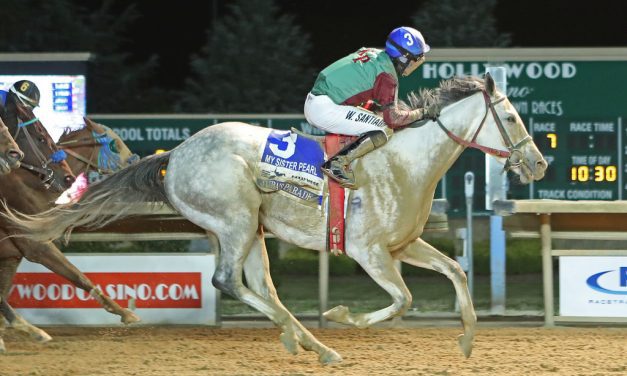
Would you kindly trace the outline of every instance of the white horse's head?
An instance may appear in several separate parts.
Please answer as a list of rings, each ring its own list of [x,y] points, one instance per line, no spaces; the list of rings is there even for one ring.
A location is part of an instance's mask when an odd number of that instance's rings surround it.
[[[483,122],[476,131],[475,142],[478,146],[484,147],[483,151],[494,156],[504,164],[505,170],[510,170],[516,173],[520,178],[521,183],[526,184],[534,180],[539,180],[544,177],[548,164],[528,133],[523,122],[518,113],[505,94],[498,91],[492,77],[487,73],[485,80],[485,87],[479,95],[483,96],[486,106],[486,114]]]
[[[547,163],[529,135],[517,111],[505,95],[497,90],[494,81],[490,75],[486,75],[485,81],[475,77],[456,78],[440,82],[440,87],[434,90],[422,90],[419,95],[411,94],[409,98],[409,104],[401,103],[402,106],[413,108],[434,106],[443,107],[440,118],[435,121],[450,138],[461,146],[475,148],[495,157],[504,165],[504,170],[511,170],[519,176],[521,183],[526,184],[544,177]]]

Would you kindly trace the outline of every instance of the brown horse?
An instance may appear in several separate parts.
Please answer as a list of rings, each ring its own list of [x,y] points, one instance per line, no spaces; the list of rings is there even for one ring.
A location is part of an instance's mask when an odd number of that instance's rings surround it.
[[[140,320],[135,314],[121,307],[102,292],[62,254],[60,250],[52,243],[39,243],[20,238],[5,238],[13,233],[4,221],[0,221],[0,284],[0,310],[14,328],[26,332],[41,343],[51,339],[46,333],[32,326],[14,312],[5,300],[9,293],[13,277],[22,258],[41,264],[52,271],[64,277],[78,287],[88,292],[109,312],[121,315],[123,323],[131,323]],[[0,179],[0,194],[9,207],[35,213],[48,209],[59,195],[61,189],[50,189],[57,186],[53,183],[45,183],[43,176],[48,176],[40,173],[41,180],[32,179],[34,169],[21,170]],[[59,164],[71,177],[61,188],[68,188],[73,179],[70,170],[70,165],[80,171],[83,158],[88,158],[104,145],[96,141],[99,134],[106,134],[106,130],[89,120],[86,128],[64,134],[61,139],[66,142],[79,141],[91,137],[91,142],[85,142],[85,147],[78,148]],[[37,155],[68,155],[57,148],[43,126],[36,128],[37,135],[17,137],[18,142],[25,140],[23,149],[28,150],[25,162],[37,165],[29,159],[30,154]],[[116,156],[120,163],[118,169],[126,165],[132,156],[125,144],[113,133],[118,150],[123,150],[128,157]],[[41,124],[32,117],[36,121],[28,120],[24,124],[30,122],[36,125]],[[46,177],[46,181],[55,181],[55,170],[51,179]],[[4,347],[0,337],[0,352]],[[40,142],[29,142],[35,138]],[[107,143],[107,147],[111,149],[111,143]],[[15,132],[19,135],[25,132]],[[90,164],[90,170],[94,168]]]

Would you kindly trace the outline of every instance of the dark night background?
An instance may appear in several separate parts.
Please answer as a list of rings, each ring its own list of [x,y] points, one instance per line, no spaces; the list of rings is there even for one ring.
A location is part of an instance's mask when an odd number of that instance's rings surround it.
[[[512,33],[512,47],[596,47],[609,46],[622,47],[627,46],[627,28],[624,20],[627,15],[627,1],[615,0],[588,1],[556,0],[536,0],[514,1],[502,0],[497,3],[495,15],[499,32]],[[387,35],[396,26],[411,25],[410,16],[425,2],[420,0],[375,1],[365,0],[357,2],[339,1],[296,1],[278,0],[278,4],[283,12],[291,14],[309,35],[313,44],[311,62],[318,71],[338,58],[362,46],[382,46]],[[197,51],[206,40],[206,32],[210,27],[215,17],[219,17],[228,11],[225,0],[193,1],[180,2],[145,0],[133,0],[125,4],[135,3],[141,14],[141,20],[129,30],[130,47],[135,59],[140,60],[154,54],[159,55],[161,78],[176,86],[180,78],[185,76],[189,69],[189,55]],[[425,37],[429,42],[429,30],[421,30]],[[244,44],[236,48],[246,48]]]
[[[404,25],[419,28],[434,51],[443,47],[627,47],[624,18],[627,13],[627,1],[601,0],[590,2],[559,0],[478,0],[471,2],[463,0],[332,1],[240,0],[169,1],[139,0],[0,0],[0,14],[7,14],[0,27],[0,52],[90,52],[90,59],[87,65],[88,113],[298,113],[302,112],[302,101],[321,69],[361,47],[383,47],[387,36],[393,28]]]

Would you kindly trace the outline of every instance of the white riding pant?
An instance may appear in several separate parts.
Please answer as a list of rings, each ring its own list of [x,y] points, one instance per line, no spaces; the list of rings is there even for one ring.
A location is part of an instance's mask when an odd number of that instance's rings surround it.
[[[310,124],[329,133],[358,136],[370,131],[380,131],[385,133],[386,125],[381,117],[371,112],[361,108],[347,105],[339,105],[335,103],[326,95],[314,95],[309,93],[306,99],[304,110],[305,117]]]

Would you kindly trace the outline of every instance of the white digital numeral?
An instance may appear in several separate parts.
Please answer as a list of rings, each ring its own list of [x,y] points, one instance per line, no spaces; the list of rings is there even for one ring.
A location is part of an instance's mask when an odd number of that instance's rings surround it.
[[[279,146],[276,144],[271,144],[269,147],[272,152],[277,156],[286,159],[290,158],[295,152],[295,148],[296,137],[292,138],[289,134],[281,139],[288,144],[285,149],[279,149]]]
[[[408,46],[412,46],[414,43],[413,39],[410,33],[405,33],[403,37],[407,39],[407,44]]]

